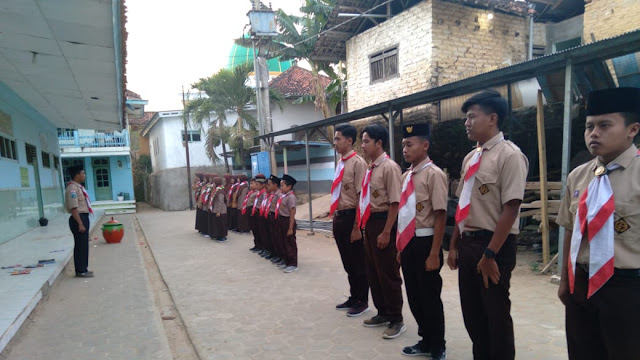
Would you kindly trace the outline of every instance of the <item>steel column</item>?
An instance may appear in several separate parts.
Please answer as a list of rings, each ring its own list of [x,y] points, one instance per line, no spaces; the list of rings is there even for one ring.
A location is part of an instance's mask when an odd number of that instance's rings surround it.
[[[563,136],[562,159],[561,182],[562,180],[562,195],[564,196],[566,189],[567,175],[568,177],[571,155],[571,133],[572,121],[571,117],[572,97],[571,87],[572,83],[572,61],[568,59],[565,71],[564,111],[563,120]],[[562,225],[559,229],[558,240],[558,273],[561,275],[564,256],[563,252],[565,229]]]
[[[313,227],[313,223],[312,200],[311,177],[310,163],[309,142],[309,132],[307,129],[305,132],[305,151],[306,155],[307,177],[307,185],[309,210],[310,230],[310,234],[314,234]]]

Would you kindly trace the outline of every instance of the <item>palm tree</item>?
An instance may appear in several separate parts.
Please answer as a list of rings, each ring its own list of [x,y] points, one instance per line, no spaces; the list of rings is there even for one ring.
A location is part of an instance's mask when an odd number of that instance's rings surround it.
[[[246,63],[238,66],[232,70],[222,69],[209,78],[202,78],[191,86],[208,96],[198,99],[187,105],[187,111],[193,114],[193,121],[201,126],[207,118],[209,122],[209,129],[206,141],[207,155],[215,162],[218,158],[214,151],[216,146],[222,144],[223,151],[226,155],[226,143],[235,151],[236,164],[244,164],[244,154],[254,143],[253,139],[257,133],[258,123],[247,106],[255,101],[255,90],[247,85],[248,76],[253,70],[253,63]],[[275,92],[270,92],[270,99],[282,109],[282,96]],[[238,115],[235,123],[227,125],[227,112],[233,112]],[[225,165],[229,173],[228,161],[225,155]],[[212,124],[210,119],[212,113],[215,117]]]

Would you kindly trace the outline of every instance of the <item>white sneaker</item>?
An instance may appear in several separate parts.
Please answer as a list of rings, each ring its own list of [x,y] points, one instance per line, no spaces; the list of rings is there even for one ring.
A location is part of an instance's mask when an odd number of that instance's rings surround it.
[[[288,266],[282,271],[285,273],[291,273],[298,270],[299,269],[295,266]]]
[[[208,238],[210,238],[210,235],[206,234],[204,234],[203,237]]]

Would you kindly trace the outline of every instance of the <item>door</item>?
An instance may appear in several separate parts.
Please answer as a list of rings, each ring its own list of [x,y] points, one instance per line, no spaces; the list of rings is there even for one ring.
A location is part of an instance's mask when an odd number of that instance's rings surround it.
[[[109,158],[94,158],[92,161],[95,183],[95,191],[96,201],[113,200],[112,196],[111,185],[111,181],[109,165]]]

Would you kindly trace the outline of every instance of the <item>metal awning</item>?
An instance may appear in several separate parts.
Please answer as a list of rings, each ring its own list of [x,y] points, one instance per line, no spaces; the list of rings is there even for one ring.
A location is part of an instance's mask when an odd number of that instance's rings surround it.
[[[0,82],[4,83],[43,116],[59,128],[78,128],[104,130],[115,130],[124,128],[124,38],[126,34],[124,28],[124,6],[122,0],[93,1],[61,0],[57,1],[22,0],[3,2],[0,18]]]

